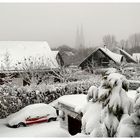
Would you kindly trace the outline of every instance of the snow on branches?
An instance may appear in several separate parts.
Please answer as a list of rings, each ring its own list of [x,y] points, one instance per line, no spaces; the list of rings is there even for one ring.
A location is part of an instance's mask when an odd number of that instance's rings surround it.
[[[121,119],[124,114],[126,114],[130,115],[133,111],[133,105],[129,97],[127,96],[126,91],[128,91],[129,84],[126,78],[122,75],[118,73],[114,70],[114,71],[107,71],[101,82],[101,84],[98,88],[94,86],[91,86],[88,91],[87,97],[88,103],[84,112],[83,111],[82,126],[82,132],[91,136],[96,137],[112,137],[116,136],[117,129],[119,125]]]

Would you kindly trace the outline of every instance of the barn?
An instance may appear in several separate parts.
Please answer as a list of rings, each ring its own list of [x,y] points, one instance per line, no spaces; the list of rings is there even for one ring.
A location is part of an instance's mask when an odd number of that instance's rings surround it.
[[[2,80],[5,76],[9,75],[8,76],[12,77],[13,83],[19,85],[24,85],[24,81],[22,77],[20,77],[19,73],[22,74],[32,69],[39,71],[43,69],[44,70],[48,70],[55,69],[59,68],[59,66],[47,42],[41,41],[0,41],[0,82],[2,85]]]
[[[126,61],[123,55],[118,54],[111,51],[105,47],[103,48],[104,47],[100,47],[96,49],[88,56],[79,64],[79,67],[82,69],[86,69],[95,67],[106,68],[111,67],[109,66],[113,64],[115,65],[119,65]]]

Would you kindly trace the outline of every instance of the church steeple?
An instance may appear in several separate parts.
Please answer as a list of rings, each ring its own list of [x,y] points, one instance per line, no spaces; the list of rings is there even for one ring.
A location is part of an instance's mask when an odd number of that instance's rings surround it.
[[[77,32],[76,32],[76,41],[75,41],[75,46],[77,49],[82,49],[85,48],[85,38],[84,38],[83,26],[81,25],[80,28],[79,27],[77,27]],[[80,29],[80,30],[79,30]]]

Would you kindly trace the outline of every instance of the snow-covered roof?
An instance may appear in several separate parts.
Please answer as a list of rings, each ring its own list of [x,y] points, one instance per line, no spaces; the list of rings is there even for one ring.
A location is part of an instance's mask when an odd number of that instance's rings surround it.
[[[52,50],[52,54],[55,59],[57,55],[59,52],[60,51],[56,51]]]
[[[135,58],[135,61],[139,62],[140,60],[140,53],[133,53],[133,55],[132,56],[134,60]]]
[[[136,60],[128,53],[124,50],[119,48],[117,49],[119,49],[121,54],[126,58],[127,62],[132,63],[130,62],[135,63],[136,63]]]
[[[106,48],[100,47],[96,49],[83,60],[79,65],[80,67],[91,55],[99,50],[101,51],[112,60],[116,63],[119,64],[121,64],[123,56],[119,54],[113,52]]]
[[[5,65],[4,59],[6,54],[10,55],[9,56],[10,62],[10,70],[14,70],[16,64],[20,62],[21,63],[26,59],[24,58],[37,59],[41,58],[46,61],[44,62],[48,67],[46,68],[57,68],[58,66],[58,64],[55,58],[54,57],[52,52],[47,42],[43,41],[0,41],[0,66]]]
[[[103,47],[99,48],[100,49],[114,61],[115,61],[115,62],[120,64],[122,60],[122,58],[123,56],[119,54],[117,54],[113,52],[106,48],[101,48]]]

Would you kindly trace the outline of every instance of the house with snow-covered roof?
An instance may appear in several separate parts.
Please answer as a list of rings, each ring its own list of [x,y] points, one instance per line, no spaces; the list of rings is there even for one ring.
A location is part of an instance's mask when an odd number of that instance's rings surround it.
[[[0,41],[0,77],[4,77],[2,76],[6,73],[11,73],[15,75],[16,73],[16,76],[18,72],[25,72],[25,67],[27,70],[27,65],[30,72],[31,69],[35,69],[39,71],[40,69],[47,70],[55,69],[59,68],[59,66],[56,59],[53,54],[51,49],[47,42],[43,41]],[[20,83],[19,80],[15,79],[17,83]],[[22,82],[21,78],[17,77],[21,80]]]
[[[7,56],[10,62],[9,65],[9,69],[7,70],[15,70],[15,68],[18,63],[22,63],[24,60],[29,58],[33,60],[36,58],[37,59],[41,58],[44,59],[44,62],[48,68],[57,68],[58,66],[58,64],[55,58],[54,57],[49,45],[48,44],[47,42],[39,41],[0,41],[0,66],[3,66],[4,68],[6,56],[7,54],[10,56]],[[2,67],[0,67],[1,71],[2,69]]]
[[[80,68],[81,66],[81,69],[85,69],[95,67],[99,67],[104,68],[111,67],[109,66],[113,63],[115,65],[120,65],[124,62],[126,61],[123,55],[118,54],[111,51],[105,47],[100,47],[96,49],[82,61],[79,65]]]

